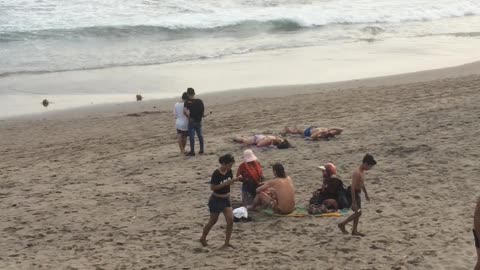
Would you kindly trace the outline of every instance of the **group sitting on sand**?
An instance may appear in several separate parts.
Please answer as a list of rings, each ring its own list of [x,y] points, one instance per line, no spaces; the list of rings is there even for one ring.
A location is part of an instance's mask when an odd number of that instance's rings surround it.
[[[207,246],[207,236],[211,229],[216,223],[220,214],[224,214],[227,226],[224,247],[232,247],[230,243],[233,223],[233,211],[230,199],[231,186],[236,182],[242,182],[242,204],[249,210],[255,211],[258,207],[270,207],[275,214],[287,215],[295,211],[295,189],[293,181],[286,173],[283,165],[279,163],[272,164],[274,178],[265,182],[263,170],[257,158],[251,149],[246,149],[243,155],[244,162],[241,163],[234,178],[232,169],[235,159],[230,153],[219,158],[220,167],[214,171],[210,180],[212,193],[209,199],[208,205],[210,213],[210,219],[204,227],[200,241],[203,246]],[[371,154],[365,154],[361,164],[353,173],[351,186],[345,188],[342,181],[336,176],[336,166],[332,163],[328,163],[324,166],[318,167],[322,170],[323,180],[321,188],[315,191],[309,203],[308,212],[314,214],[336,211],[341,208],[351,207],[354,213],[337,225],[343,233],[348,233],[345,227],[349,222],[353,221],[352,235],[363,236],[358,230],[358,224],[361,213],[361,204],[360,193],[363,191],[368,202],[369,198],[365,185],[365,172],[373,167],[377,163]]]
[[[212,192],[208,202],[210,217],[208,222],[204,227],[200,241],[203,246],[208,246],[206,238],[211,229],[216,223],[221,212],[225,217],[227,226],[224,247],[232,247],[230,240],[233,224],[233,210],[231,204],[230,197],[231,185],[238,181],[246,181],[241,174],[234,178],[232,171],[232,167],[235,161],[231,154],[226,154],[219,158],[220,167],[213,172],[210,183],[210,188]],[[284,214],[288,214],[294,211],[295,207],[294,187],[292,179],[286,175],[283,165],[279,163],[275,163],[272,167],[275,178],[266,182],[260,184],[255,190],[256,194],[250,206],[248,204],[248,209],[252,210],[261,205],[271,207],[275,213]],[[250,162],[257,160],[248,151],[246,155],[250,157]]]

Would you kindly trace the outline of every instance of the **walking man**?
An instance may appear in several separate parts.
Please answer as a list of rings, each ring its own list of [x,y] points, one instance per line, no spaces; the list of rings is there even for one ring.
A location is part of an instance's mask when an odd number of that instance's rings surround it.
[[[368,202],[370,200],[367,191],[365,187],[365,171],[370,170],[376,163],[376,162],[373,156],[369,154],[366,154],[363,159],[362,163],[359,168],[354,171],[352,177],[352,185],[347,189],[347,193],[350,193],[352,205],[351,204],[351,209],[355,212],[345,220],[338,224],[339,229],[345,234],[349,234],[345,227],[349,222],[353,221],[353,228],[351,234],[359,236],[364,236],[364,234],[358,232],[358,227],[359,219],[362,214],[361,209],[361,199],[360,195],[362,191],[365,193],[365,197]]]

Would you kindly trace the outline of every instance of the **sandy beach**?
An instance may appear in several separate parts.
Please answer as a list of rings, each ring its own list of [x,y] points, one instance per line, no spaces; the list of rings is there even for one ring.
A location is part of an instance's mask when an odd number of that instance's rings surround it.
[[[172,112],[174,100],[159,100],[92,107],[32,117],[0,120],[0,192],[2,220],[0,224],[0,269],[331,269],[473,269],[476,255],[471,232],[474,206],[480,191],[478,183],[480,148],[480,62],[457,67],[409,74],[329,84],[269,87],[208,94],[197,93],[212,114],[204,119],[203,129],[206,140],[206,155],[189,158],[178,155]],[[294,136],[288,138],[296,148],[284,150],[253,148],[269,179],[273,176],[269,164],[282,162],[296,185],[296,205],[305,206],[313,190],[321,186],[321,175],[316,166],[329,162],[335,163],[340,177],[349,185],[351,171],[357,167],[365,153],[373,153],[379,164],[368,172],[366,184],[372,201],[364,203],[359,229],[368,235],[362,238],[343,235],[335,225],[344,218],[296,218],[274,217],[254,212],[252,222],[234,224],[232,243],[236,249],[220,250],[224,237],[225,222],[222,216],[209,235],[209,247],[202,248],[198,241],[208,217],[209,177],[218,165],[218,156],[231,152],[240,164],[243,147],[232,142],[232,136],[280,132],[284,125],[343,127],[345,133],[330,141],[311,142]],[[240,183],[232,188],[234,206],[240,202]]]

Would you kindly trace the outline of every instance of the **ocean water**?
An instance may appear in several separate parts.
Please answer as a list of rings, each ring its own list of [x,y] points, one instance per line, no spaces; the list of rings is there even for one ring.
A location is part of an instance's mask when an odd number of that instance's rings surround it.
[[[316,47],[325,60],[346,62],[345,55],[349,55],[351,59],[361,55],[360,61],[376,61],[375,44],[397,44],[397,40],[408,45],[383,50],[392,53],[400,51],[406,55],[417,55],[421,58],[430,53],[432,58],[444,55],[466,54],[460,50],[468,50],[480,41],[480,0],[474,0],[224,0],[56,0],[0,0],[0,95],[5,96],[35,94],[44,96],[49,93],[62,94],[105,94],[126,93],[126,89],[147,88],[165,82],[164,88],[185,88],[189,82],[177,66],[175,80],[186,80],[181,83],[167,84],[170,68],[160,69],[163,73],[156,75],[152,69],[147,77],[142,70],[136,70],[137,77],[133,77],[132,71],[125,68],[177,65],[189,68],[189,63],[215,61],[219,59],[236,59],[243,56],[260,54],[283,55],[285,51]],[[81,81],[76,75],[68,74],[82,71],[101,72],[94,75],[87,74]],[[359,52],[350,51],[346,53],[335,48],[361,48]],[[272,83],[272,81],[260,81],[256,84],[242,84],[238,86],[253,86]],[[285,81],[284,83],[303,83],[301,75],[297,81]],[[371,59],[362,56],[364,52],[374,55]],[[130,74],[128,82],[116,79],[125,78],[125,74]],[[190,71],[187,76],[194,77],[198,71]],[[422,50],[415,48],[415,44],[423,44]],[[113,76],[118,70],[122,70],[123,75]],[[203,82],[205,78],[199,78],[191,82]],[[68,83],[56,83],[68,77]],[[8,106],[15,112],[16,103]],[[349,77],[330,77],[334,79],[349,79]],[[435,55],[427,50],[434,47]],[[244,80],[255,80],[253,75]],[[225,70],[217,67],[216,73]],[[237,74],[232,71],[231,75],[234,79]],[[218,88],[227,87],[219,83]],[[443,52],[441,48],[451,48]]]
[[[476,0],[315,0],[159,0],[102,0],[98,1],[82,0],[0,0],[0,77],[29,73],[40,73],[75,70],[100,69],[121,66],[150,65],[192,60],[215,58],[260,51],[311,46],[333,46],[338,43],[359,42],[372,42],[401,37],[416,38],[432,35],[443,35],[480,38],[480,1]]]

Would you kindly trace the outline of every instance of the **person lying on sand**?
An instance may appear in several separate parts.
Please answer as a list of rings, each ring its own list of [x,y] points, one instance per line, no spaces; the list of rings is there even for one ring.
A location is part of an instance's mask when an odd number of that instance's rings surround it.
[[[220,214],[223,213],[225,217],[227,226],[226,227],[226,233],[225,242],[223,247],[233,247],[230,243],[230,239],[233,227],[233,212],[230,200],[230,186],[236,182],[242,180],[242,176],[233,179],[233,174],[231,169],[234,163],[233,155],[227,154],[219,158],[220,167],[213,172],[211,179],[211,189],[213,192],[209,199],[208,205],[210,213],[210,217],[208,222],[203,229],[203,233],[200,239],[202,246],[207,246],[206,238],[210,230],[216,223]]]
[[[364,236],[364,234],[358,232],[358,225],[359,219],[362,214],[361,209],[361,201],[360,192],[364,191],[366,200],[369,201],[370,200],[365,186],[365,172],[371,169],[376,163],[373,156],[369,154],[366,154],[363,159],[362,163],[359,168],[354,171],[352,175],[352,185],[346,190],[350,190],[351,200],[351,209],[355,212],[342,222],[338,224],[339,229],[345,234],[349,234],[345,227],[349,222],[353,221],[353,228],[351,234],[359,236]]]
[[[303,136],[312,140],[329,139],[341,134],[344,130],[340,128],[325,128],[313,126],[308,127],[304,129],[300,129],[295,126],[295,127],[291,128],[289,127],[285,127],[284,131],[288,134],[299,134]]]
[[[476,265],[474,269],[476,270],[480,270],[480,198],[479,196],[477,203],[474,215],[474,227],[473,231],[475,242],[476,249],[477,253],[477,261]]]
[[[286,215],[292,213],[295,209],[295,198],[294,194],[295,192],[293,182],[290,177],[286,176],[285,171],[283,165],[279,163],[275,163],[272,167],[275,178],[272,180],[265,182],[264,184],[257,188],[255,197],[252,205],[248,206],[247,209],[254,210],[260,205],[267,206],[271,207],[274,213]]]
[[[272,145],[277,147],[279,149],[286,149],[292,147],[288,140],[280,136],[270,135],[257,134],[250,137],[237,136],[234,139],[235,142],[242,143],[248,145],[254,145],[258,147],[263,147]]]

